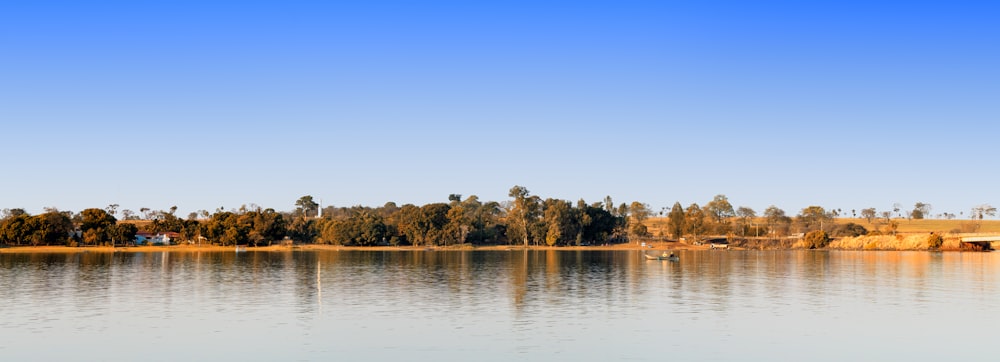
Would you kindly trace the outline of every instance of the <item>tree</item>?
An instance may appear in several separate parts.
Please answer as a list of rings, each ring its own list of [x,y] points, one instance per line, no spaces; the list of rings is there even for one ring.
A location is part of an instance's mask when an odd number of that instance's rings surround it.
[[[697,239],[698,234],[703,233],[704,229],[705,214],[697,203],[693,203],[685,210],[685,222],[687,234],[692,235]]]
[[[69,215],[53,209],[43,214],[31,217],[29,223],[31,234],[30,240],[33,245],[45,244],[46,245],[61,244],[66,242],[73,229],[73,225]]]
[[[636,238],[648,236],[648,230],[644,223],[652,213],[650,210],[649,205],[637,201],[633,201],[628,208],[629,226],[629,234]]]
[[[312,195],[306,195],[301,197],[295,202],[296,207],[296,212],[300,215],[306,218],[317,215],[317,211],[319,206],[313,199]]]
[[[803,209],[798,216],[799,221],[805,230],[822,230],[825,224],[829,225],[832,217],[825,209],[819,206],[810,206]]]
[[[116,215],[117,210],[119,206],[119,204],[111,204],[106,207],[106,211],[111,215],[113,216]]]
[[[421,216],[418,223],[421,231],[423,232],[423,241],[428,244],[437,245],[445,245],[447,239],[445,233],[445,229],[448,222],[448,214],[450,210],[450,205],[443,203],[434,203],[425,205],[420,208]]]
[[[464,244],[468,235],[472,229],[472,219],[465,208],[460,202],[460,197],[454,200],[450,200],[456,205],[449,209],[446,215],[447,221],[444,227],[446,244]]]
[[[683,236],[685,229],[685,214],[683,208],[679,202],[675,202],[668,215],[668,230],[674,239],[678,239]]]
[[[394,213],[390,218],[389,224],[393,226],[397,231],[401,240],[412,245],[417,246],[423,243],[425,233],[423,229],[424,225],[422,221],[423,215],[420,208],[411,204],[405,204],[400,208],[398,212]]]
[[[243,224],[250,223],[250,229],[248,232],[248,240],[256,246],[265,242],[269,244],[274,241],[284,238],[286,231],[286,224],[282,215],[273,209],[269,208],[264,210],[257,210],[249,212],[245,215],[247,220]]]
[[[916,202],[914,207],[910,214],[912,219],[923,219],[930,214],[931,206],[932,205],[920,202]]]
[[[350,209],[350,216],[333,219],[320,220],[321,238],[326,242],[340,245],[363,246],[369,246],[378,245],[387,238],[388,229],[381,216],[370,209],[358,206]]]
[[[787,235],[789,227],[791,223],[791,218],[787,216],[785,211],[773,205],[772,205],[765,209],[764,215],[768,228],[772,233],[772,235]]]
[[[973,220],[983,220],[984,216],[991,216],[991,217],[996,215],[997,209],[988,204],[984,204],[972,208],[970,215]]]
[[[115,225],[116,219],[105,210],[97,208],[88,208],[81,212],[82,219],[80,229],[84,234],[85,243],[93,245],[103,243],[110,240],[109,232],[111,226]]]
[[[16,212],[5,212],[5,216],[0,223],[0,242],[10,245],[19,245],[30,240],[32,233],[29,223],[31,218],[23,209],[12,209]]]
[[[579,210],[573,208],[571,202],[562,200],[553,199],[549,198],[543,202],[543,219],[545,226],[545,243],[550,246],[559,245],[567,245],[578,240],[581,229],[580,215]]]
[[[498,240],[502,233],[503,226],[501,220],[501,216],[503,211],[499,203],[492,201],[483,204],[479,202],[477,197],[471,196],[463,202],[472,216],[472,221],[473,229],[471,233],[468,237],[470,241],[477,243],[494,242]]]
[[[875,208],[866,208],[861,210],[861,214],[862,218],[866,219],[869,224],[871,224],[876,217],[877,216],[877,212]]]
[[[122,209],[121,212],[123,220],[132,220],[136,219],[135,214],[132,210],[128,209]]]
[[[119,244],[129,244],[135,241],[138,230],[137,225],[130,223],[119,223],[109,227],[108,234],[113,246]]]
[[[538,198],[531,196],[529,191],[525,188],[521,186],[513,186],[509,192],[509,196],[514,198],[511,209],[508,214],[508,235],[523,241],[524,246],[528,246],[531,230],[538,213]]]
[[[712,219],[715,223],[721,223],[727,218],[734,216],[735,214],[732,206],[725,195],[719,194],[714,197],[713,200],[706,204],[704,210]]]
[[[746,235],[746,232],[749,228],[751,224],[754,217],[756,217],[756,212],[752,208],[741,206],[736,210],[736,215],[740,218],[742,226],[740,229],[744,236]]]

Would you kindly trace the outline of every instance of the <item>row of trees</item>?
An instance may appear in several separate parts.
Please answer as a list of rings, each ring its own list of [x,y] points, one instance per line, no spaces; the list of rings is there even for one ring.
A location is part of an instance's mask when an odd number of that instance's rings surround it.
[[[136,225],[128,223],[118,223],[114,217],[103,209],[92,208],[84,210],[78,214],[52,209],[48,209],[42,214],[32,216],[22,209],[12,209],[4,210],[3,217],[0,221],[0,243],[8,245],[115,245],[133,242],[138,231]]]
[[[319,243],[346,245],[451,245],[467,243],[482,244],[559,245],[577,245],[623,241],[627,217],[623,208],[606,207],[602,202],[588,204],[582,200],[574,204],[566,200],[544,199],[533,195],[525,188],[516,186],[509,191],[513,200],[508,202],[482,202],[475,195],[463,200],[460,194],[449,195],[449,203],[435,203],[419,206],[408,204],[401,207],[391,202],[379,208],[358,207],[324,209],[322,218],[306,221],[315,225],[312,229],[317,231],[315,241]],[[308,215],[310,210],[302,210],[299,214]]]
[[[806,233],[815,230],[828,230],[838,235],[860,235],[868,232],[864,228],[857,224],[837,225],[833,219],[837,216],[837,211],[829,211],[819,206],[810,206],[804,209],[794,218],[788,216],[784,210],[772,205],[764,211],[762,217],[758,217],[758,213],[750,207],[742,206],[734,208],[725,195],[718,195],[703,206],[694,203],[685,208],[679,202],[675,203],[667,214],[667,228],[669,236],[676,238],[687,236],[697,237],[701,235],[734,235],[744,237],[776,237],[787,236],[794,232]]]
[[[510,200],[482,202],[475,196],[449,195],[448,201],[420,206],[409,204],[399,206],[391,201],[380,207],[329,207],[321,209],[311,196],[304,196],[297,200],[293,212],[281,212],[253,205],[227,211],[220,208],[213,213],[205,211],[189,214],[186,219],[175,216],[177,206],[164,210],[142,209],[145,221],[134,221],[134,214],[121,211],[126,221],[120,223],[115,217],[118,205],[113,204],[104,209],[87,209],[78,214],[50,209],[42,214],[32,216],[20,209],[4,210],[0,218],[0,243],[15,245],[81,244],[85,245],[122,244],[133,242],[140,225],[143,231],[153,233],[176,232],[182,240],[230,245],[262,245],[289,238],[297,242],[360,246],[379,245],[454,245],[458,244],[573,245],[622,242],[651,236],[648,220],[654,214],[648,205],[637,201],[615,205],[610,196],[599,202],[571,201],[538,197],[521,186],[515,186],[509,190]],[[808,206],[792,217],[776,206],[769,206],[761,215],[747,206],[734,207],[725,195],[718,195],[703,205],[694,203],[685,208],[678,201],[669,209],[662,209],[659,215],[667,217],[665,230],[655,236],[675,238],[720,235],[751,237],[777,237],[820,230],[834,236],[857,236],[869,232],[863,226],[851,223],[844,225],[835,223],[833,219],[843,214],[840,209],[827,210],[819,206]],[[875,208],[861,209],[861,216],[877,227],[883,218],[892,230],[892,214],[900,215],[898,204],[895,211],[878,213]],[[908,217],[919,219],[930,213],[931,205],[917,202]],[[972,218],[995,215],[996,209],[988,205],[973,207]]]

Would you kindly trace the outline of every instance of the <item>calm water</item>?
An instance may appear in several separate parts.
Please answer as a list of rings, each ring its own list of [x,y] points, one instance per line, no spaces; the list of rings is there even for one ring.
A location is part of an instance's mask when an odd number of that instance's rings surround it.
[[[0,361],[42,360],[257,360],[535,361],[680,360],[906,360],[911,361],[998,360],[1000,351],[992,342],[996,340],[1000,302],[1000,253],[850,252],[768,251],[682,252],[680,263],[642,260],[637,252],[551,251],[505,251],[303,252],[175,253],[0,254]]]

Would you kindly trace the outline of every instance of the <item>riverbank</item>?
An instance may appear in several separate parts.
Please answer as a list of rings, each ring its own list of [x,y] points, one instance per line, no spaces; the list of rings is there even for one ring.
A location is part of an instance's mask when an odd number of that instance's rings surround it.
[[[710,247],[702,245],[698,246],[675,242],[647,242],[644,247],[642,243],[613,244],[592,246],[563,246],[559,247],[545,246],[536,246],[496,245],[477,246],[469,244],[450,246],[347,246],[313,244],[297,245],[278,245],[250,247],[241,246],[239,251],[276,252],[309,250],[334,251],[364,250],[369,251],[410,251],[433,250],[445,251],[454,250],[605,250],[704,250]],[[16,246],[0,248],[0,253],[87,253],[91,252],[100,253],[127,252],[234,252],[238,249],[233,246],[205,245],[157,245],[151,246],[110,247],[106,246],[88,247],[46,246]]]
[[[347,246],[312,244],[259,246],[255,247],[240,246],[240,251],[277,252],[312,250],[323,251],[349,251],[354,250],[377,251],[424,251],[475,250],[562,250],[566,251],[583,250],[609,251],[622,250],[711,250],[711,245],[695,245],[673,241],[646,241],[639,243],[612,244],[588,246],[533,246],[505,245],[477,245],[467,244],[448,246]],[[175,245],[165,246],[152,246],[108,247],[24,246],[0,247],[0,253],[56,253],[169,252],[236,252],[235,246],[206,245]],[[825,249],[834,250],[883,250],[887,251],[932,250],[927,242],[928,234],[915,234],[883,235],[838,238],[831,241]],[[783,250],[808,249],[800,239],[789,238],[775,239],[746,239],[736,238],[730,242],[728,248],[734,250]],[[965,251],[974,250],[962,245],[961,240],[962,236],[979,235],[983,234],[944,234],[942,246],[937,250],[948,251]]]

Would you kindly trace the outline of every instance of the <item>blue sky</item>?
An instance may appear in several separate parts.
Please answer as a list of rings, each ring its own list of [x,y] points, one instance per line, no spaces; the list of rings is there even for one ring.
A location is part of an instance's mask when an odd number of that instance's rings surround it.
[[[597,201],[610,194],[617,202],[643,201],[658,209],[676,202],[704,204],[717,194],[760,211],[773,203],[792,214],[809,205],[844,209],[910,207],[917,201],[933,204],[932,213],[965,211],[984,202],[1000,206],[996,146],[1000,117],[1000,5],[990,2],[754,1],[572,1],[560,2],[374,1],[352,2],[298,1],[100,1],[82,2],[8,1],[0,4],[0,150],[4,155],[0,208],[22,207],[36,213],[49,206],[74,210],[117,203],[128,209],[179,207],[180,213],[252,203],[289,211],[298,197],[308,194],[336,206],[443,202],[451,192],[504,201],[511,186],[521,184],[540,197]]]

